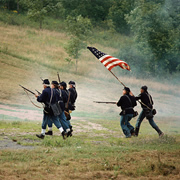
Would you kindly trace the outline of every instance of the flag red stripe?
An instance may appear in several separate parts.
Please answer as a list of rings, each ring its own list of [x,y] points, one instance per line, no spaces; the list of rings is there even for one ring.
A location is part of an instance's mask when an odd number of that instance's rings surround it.
[[[101,59],[101,63],[102,63],[110,58],[115,58],[111,56],[107,56],[109,57],[105,57],[102,61]]]
[[[108,62],[104,65],[105,67],[114,62],[120,61],[119,62],[119,63],[123,63],[125,62],[118,59],[113,59],[115,60],[112,60]]]
[[[118,63],[118,64],[113,65],[108,68],[109,71],[111,71],[111,69],[117,66],[119,66],[123,69],[129,70],[130,72],[130,68],[128,64],[126,63],[124,63],[125,67],[122,66],[122,63]]]

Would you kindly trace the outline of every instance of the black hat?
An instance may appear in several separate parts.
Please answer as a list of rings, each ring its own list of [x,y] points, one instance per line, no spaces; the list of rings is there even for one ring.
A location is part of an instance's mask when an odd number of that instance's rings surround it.
[[[67,86],[66,82],[62,81],[60,84],[60,86],[64,87],[66,90]]]
[[[130,88],[126,87],[125,86],[123,90],[127,91],[125,92],[130,92]]]
[[[57,81],[52,81],[51,85],[52,84],[55,85],[59,85]]]
[[[146,86],[142,86],[141,89],[144,89],[142,90],[147,91],[148,87]]]
[[[48,79],[44,79],[43,82],[44,85],[49,86],[50,84],[49,80]]]
[[[69,84],[75,85],[75,82],[74,81],[70,81]]]
[[[70,81],[69,84],[70,86],[71,84],[74,88],[76,85],[74,81]]]

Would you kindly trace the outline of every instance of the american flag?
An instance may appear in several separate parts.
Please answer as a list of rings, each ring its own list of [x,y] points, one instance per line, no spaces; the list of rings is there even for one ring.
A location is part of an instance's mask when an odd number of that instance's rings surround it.
[[[130,66],[125,62],[112,56],[106,54],[100,51],[93,47],[87,47],[99,60],[110,72],[111,70],[111,69],[117,66],[119,66],[123,69],[129,70],[130,72]]]

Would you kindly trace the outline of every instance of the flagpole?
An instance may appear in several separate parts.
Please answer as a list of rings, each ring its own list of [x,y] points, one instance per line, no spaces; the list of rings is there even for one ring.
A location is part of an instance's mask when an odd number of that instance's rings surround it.
[[[114,77],[125,87],[126,87],[124,83],[120,81],[118,77],[111,71],[109,70]],[[145,106],[149,109],[151,110],[147,105],[138,100],[139,103]],[[134,95],[133,94],[133,96],[134,96]]]
[[[109,70],[114,77],[125,87],[126,87],[124,83],[120,81],[118,77],[111,71]]]

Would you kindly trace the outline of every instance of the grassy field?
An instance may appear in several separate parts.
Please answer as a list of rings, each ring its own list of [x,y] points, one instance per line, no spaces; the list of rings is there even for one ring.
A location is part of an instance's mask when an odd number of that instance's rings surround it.
[[[73,63],[68,63],[65,59],[67,56],[63,48],[68,39],[64,32],[45,30],[40,31],[26,26],[16,26],[8,25],[0,21],[0,113],[0,179],[6,180],[11,179],[111,179],[179,179],[180,164],[179,160],[180,150],[179,110],[180,102],[180,84],[174,84],[165,79],[157,82],[156,77],[149,79],[144,79],[143,76],[137,78],[131,73],[126,77],[121,69],[116,68],[114,71],[121,75],[117,76],[138,95],[139,89],[142,85],[146,84],[155,101],[155,107],[158,113],[155,120],[166,135],[160,139],[155,131],[151,128],[146,120],[143,122],[139,138],[125,139],[119,125],[119,109],[113,105],[98,105],[92,102],[97,100],[104,101],[117,101],[121,95],[122,91],[122,87],[92,54],[86,50],[82,50],[82,55],[79,60],[78,73],[75,73],[75,67]],[[55,136],[51,137],[47,137],[42,141],[36,138],[35,134],[40,133],[42,114],[42,109],[36,109],[31,103],[23,90],[17,84],[21,84],[34,91],[35,89],[42,90],[42,84],[40,77],[52,80],[57,80],[56,73],[59,72],[62,80],[68,81],[75,80],[77,84],[78,98],[76,111],[73,114],[74,119],[72,122],[74,129],[74,133],[73,137],[63,141],[59,134],[58,130],[54,129]],[[90,44],[107,53],[114,55],[119,51],[115,48],[121,46],[120,42],[127,42],[131,43],[131,39],[123,36],[112,35],[110,42],[106,36],[108,32],[101,32],[101,35],[94,34],[94,43]],[[135,110],[141,111],[140,105]],[[30,95],[31,99],[36,102],[35,98]],[[135,125],[135,118],[131,123]]]
[[[8,25],[0,22],[0,65],[1,69],[0,76],[0,83],[1,103],[9,104],[18,106],[20,105],[32,107],[26,95],[18,85],[21,84],[34,91],[37,88],[40,92],[42,88],[40,77],[44,78],[48,78],[51,80],[57,80],[56,72],[59,72],[62,80],[68,81],[74,79],[77,83],[77,88],[79,96],[77,104],[77,110],[78,114],[94,114],[108,112],[113,112],[118,113],[119,109],[112,106],[96,106],[98,105],[92,102],[97,100],[108,101],[117,101],[121,94],[122,87],[116,80],[88,50],[83,50],[82,55],[79,60],[78,73],[75,73],[75,67],[73,63],[68,63],[65,59],[67,55],[64,50],[64,44],[67,42],[68,38],[64,33],[46,30],[40,31],[32,28],[26,27]],[[142,79],[142,77],[136,78],[130,71],[128,77],[122,74],[118,76],[125,84],[131,88],[134,94],[138,94],[141,86],[145,84],[149,87],[151,93],[156,100],[155,103],[157,109],[160,116],[172,115],[179,116],[179,108],[178,108],[180,100],[179,84],[171,84],[163,78],[160,83],[153,79]],[[103,46],[99,44],[90,44],[110,54],[116,54],[117,49]],[[120,42],[130,41],[125,37],[120,37]],[[119,73],[124,72],[121,68],[117,68],[113,71]],[[102,44],[106,44],[106,40],[101,40]],[[35,99],[32,95],[31,97],[35,102]]]
[[[43,141],[36,138],[35,134],[40,132],[40,123],[30,121],[26,122],[18,121],[0,121],[0,138],[2,143],[5,140],[10,139],[18,142],[12,142],[22,147],[34,147],[29,149],[13,149],[13,147],[5,149],[0,149],[0,178],[5,180],[12,179],[81,179],[148,179],[180,179],[180,142],[179,129],[173,133],[171,128],[167,128],[166,134],[163,138],[159,138],[155,131],[148,125],[147,121],[143,122],[140,134],[138,138],[134,138],[128,139],[124,138],[119,126],[119,121],[95,120],[88,120],[81,119],[72,121],[74,128],[74,133],[73,137],[64,140],[59,136],[59,132],[54,128],[54,136],[45,138]],[[161,127],[165,128],[162,121],[157,124]],[[133,124],[136,122],[133,119]]]

